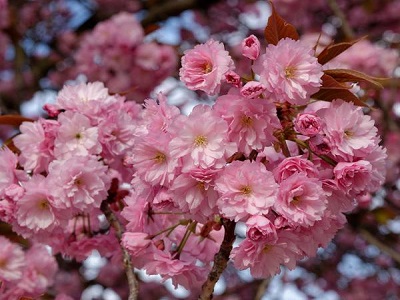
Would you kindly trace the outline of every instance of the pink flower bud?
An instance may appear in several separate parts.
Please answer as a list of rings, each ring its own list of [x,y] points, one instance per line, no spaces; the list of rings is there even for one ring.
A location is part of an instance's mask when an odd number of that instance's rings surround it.
[[[148,239],[148,234],[140,232],[125,232],[122,237],[121,242],[123,246],[127,249],[132,256],[137,256],[143,252],[150,244],[151,242],[152,241]]]
[[[277,240],[277,233],[275,227],[273,223],[271,223],[269,219],[263,216],[253,216],[247,220],[246,224],[248,228],[247,235],[248,238],[253,241],[261,241],[270,243],[274,244]]]
[[[258,82],[254,81],[250,81],[243,86],[240,91],[241,95],[247,98],[255,98],[262,94],[265,90],[266,89],[264,85]]]
[[[241,86],[241,82],[240,77],[236,72],[232,71],[228,71],[225,75],[225,79],[227,83],[232,84],[234,86],[239,88]]]
[[[319,133],[322,127],[322,120],[317,116],[313,114],[307,113],[298,114],[294,122],[295,129],[301,134],[308,136],[314,136]]]
[[[253,35],[248,36],[250,37],[245,38],[242,42],[241,47],[242,45],[242,55],[252,60],[256,60],[258,57],[260,53],[260,43],[257,37]]]

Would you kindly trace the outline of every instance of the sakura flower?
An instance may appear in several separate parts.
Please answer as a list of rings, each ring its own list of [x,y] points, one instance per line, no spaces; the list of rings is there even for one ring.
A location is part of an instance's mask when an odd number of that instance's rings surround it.
[[[236,221],[248,219],[250,216],[267,214],[271,206],[273,206],[276,200],[276,195],[278,186],[274,180],[272,173],[268,171],[262,163],[245,161],[243,162],[235,161],[227,166],[219,175],[215,182],[215,188],[221,195],[217,202],[220,212],[226,217]]]
[[[16,136],[13,140],[15,144],[21,152],[19,160],[24,169],[30,171],[34,171],[36,174],[47,170],[49,164],[54,158],[54,140],[58,132],[59,126],[58,121],[50,120],[46,120],[41,118],[34,122],[24,122],[20,127],[21,134]]]
[[[346,102],[342,100],[333,100],[328,108],[322,108],[315,113],[326,123],[321,132],[326,135],[324,139],[330,148],[333,155],[343,159],[347,160],[353,156],[363,157],[370,152],[370,148],[377,144],[377,130],[371,117],[363,114],[361,107],[356,107],[354,104]]]
[[[103,111],[110,109],[113,105],[117,105],[119,101],[117,97],[111,96],[109,95],[108,90],[102,82],[95,82],[91,83],[81,83],[77,85],[65,85],[58,95],[55,104],[56,108],[78,112],[94,119],[102,114]]]
[[[277,212],[287,219],[292,226],[302,225],[300,226],[309,226],[313,225],[315,221],[321,220],[323,214],[326,207],[326,196],[324,191],[322,188],[322,183],[316,178],[309,178],[303,173],[296,173],[281,182],[277,200],[274,206],[275,211]]]
[[[79,113],[75,113],[68,110],[67,112],[60,114],[58,119],[60,123],[59,133],[55,141],[54,155],[59,159],[63,158],[65,159],[75,155],[82,156],[93,154],[99,154],[101,151],[101,146],[98,140],[98,128],[91,126],[90,121],[87,117]]]
[[[3,196],[7,187],[18,182],[18,177],[19,173],[16,169],[18,161],[17,157],[9,148],[5,147],[0,149],[0,197]]]
[[[371,180],[372,166],[368,161],[360,160],[359,161],[346,163],[347,162],[340,162],[335,166],[334,170],[335,178],[339,187],[345,192],[354,195],[364,191],[369,185]]]
[[[174,130],[178,135],[169,143],[170,156],[183,159],[183,169],[188,170],[194,167],[200,167],[205,169],[214,166],[222,166],[225,162],[224,158],[228,157],[234,153],[236,148],[233,144],[228,142],[227,136],[228,124],[214,112],[211,107],[204,105],[197,105],[184,122],[177,125]]]
[[[316,58],[313,54],[313,50],[304,45],[299,41],[286,38],[279,41],[277,45],[270,44],[266,49],[266,53],[259,58],[255,66],[255,70],[260,76],[260,80],[265,86],[270,98],[277,102],[288,102],[292,104],[299,105],[307,104],[311,95],[317,91],[321,85],[321,78],[323,74],[322,67],[318,62]]]
[[[249,81],[242,87],[240,92],[243,97],[248,98],[255,98],[259,96],[264,92],[265,88],[266,87],[262,84],[258,82],[254,81]]]
[[[13,243],[6,238],[0,235],[0,281],[4,281],[8,282],[17,280],[21,279],[23,269],[25,265],[25,260],[24,253],[19,245]]]
[[[57,193],[57,197],[60,207],[72,209],[74,212],[85,211],[89,211],[93,208],[100,207],[101,202],[107,197],[107,193],[111,181],[107,173],[107,167],[93,156],[77,156],[64,160],[53,161],[49,167],[49,175],[52,184]]]
[[[48,189],[49,181],[43,175],[34,175],[28,182],[24,182],[23,185],[25,192],[24,196],[18,201],[16,206],[17,220],[18,224],[23,227],[26,227],[35,232],[41,230],[54,228],[58,224],[57,219],[57,204],[54,198],[53,190]]]
[[[204,44],[197,45],[192,49],[185,51],[184,55],[182,58],[182,66],[179,73],[181,81],[185,83],[188,88],[192,90],[201,90],[212,95],[219,92],[221,83],[226,73],[234,68],[234,64],[228,52],[224,49],[224,45],[221,43],[211,39]]]
[[[272,103],[263,99],[247,99],[238,94],[237,90],[232,89],[228,95],[224,95],[217,98],[214,108],[217,113],[228,123],[229,127],[228,131],[229,139],[238,145],[238,150],[248,155],[253,149],[260,150],[267,146],[269,146],[276,140],[272,133],[281,126],[279,120],[276,114],[276,108]]]
[[[264,243],[246,238],[240,245],[232,250],[230,257],[233,261],[234,266],[239,270],[243,270],[249,268],[253,277],[258,278],[264,278],[275,275],[280,273],[280,266],[284,265],[291,270],[295,268],[296,262],[301,256],[301,252],[293,241],[297,239],[289,232],[279,232],[277,241],[275,242]]]
[[[161,185],[169,185],[175,176],[175,170],[178,166],[178,160],[169,154],[168,146],[170,139],[170,134],[157,134],[149,134],[137,140],[136,146],[132,151],[132,155],[131,159],[137,175],[141,177],[144,181],[154,185],[160,184]]]

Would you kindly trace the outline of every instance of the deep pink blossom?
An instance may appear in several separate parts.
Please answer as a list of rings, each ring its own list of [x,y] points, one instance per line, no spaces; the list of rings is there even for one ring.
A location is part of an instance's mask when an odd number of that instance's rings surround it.
[[[23,269],[25,265],[25,257],[21,247],[17,244],[13,243],[6,238],[0,235],[0,281],[8,282],[17,280],[21,279]]]
[[[256,60],[258,57],[260,53],[260,42],[256,36],[252,35],[250,35],[242,41],[241,45],[242,49],[242,55],[252,60]]]
[[[309,113],[302,113],[297,115],[295,120],[294,121],[294,125],[296,130],[301,134],[307,136],[314,136],[320,132],[322,128],[322,120],[317,116],[313,114]]]

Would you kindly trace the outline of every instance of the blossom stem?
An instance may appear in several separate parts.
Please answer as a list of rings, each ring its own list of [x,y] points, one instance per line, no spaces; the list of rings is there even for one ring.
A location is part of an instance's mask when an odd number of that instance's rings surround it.
[[[235,238],[235,232],[234,234],[236,224],[235,222],[227,219],[221,219],[223,225],[225,230],[224,239],[221,245],[219,252],[215,254],[214,259],[214,263],[206,281],[202,287],[202,292],[198,299],[203,300],[212,299],[214,288],[222,273],[226,268],[233,245]]]
[[[183,238],[182,239],[180,243],[176,252],[178,257],[182,251],[186,243],[190,236],[190,234],[194,232],[197,225],[197,222],[191,222],[187,227],[186,231]]]
[[[115,215],[110,208],[107,202],[103,201],[100,208],[106,217],[111,226],[115,229],[116,235],[120,243],[120,245],[123,255],[123,262],[128,282],[129,290],[129,295],[128,300],[136,300],[138,296],[138,282],[134,273],[134,270],[132,265],[130,256],[127,250],[122,246],[121,241],[122,235],[124,230],[121,224]]]

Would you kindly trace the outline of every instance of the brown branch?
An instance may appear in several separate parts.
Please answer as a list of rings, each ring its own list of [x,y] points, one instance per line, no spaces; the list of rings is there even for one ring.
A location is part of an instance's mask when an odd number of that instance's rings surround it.
[[[271,280],[271,278],[268,278],[261,281],[258,287],[256,296],[255,296],[254,300],[261,300],[265,293],[266,289],[267,289],[269,284]]]
[[[375,237],[368,231],[365,229],[360,229],[360,231],[359,231],[361,235],[366,241],[375,246],[383,252],[390,256],[395,261],[400,264],[400,253],[396,251],[390,247],[386,245]]]
[[[221,245],[219,252],[215,254],[214,259],[214,264],[211,271],[208,276],[206,281],[202,287],[202,292],[198,299],[201,300],[205,300],[212,299],[215,285],[219,279],[221,275],[227,266],[235,237],[235,233],[234,232],[236,224],[235,222],[227,219],[222,219],[225,231],[224,235],[224,239]]]
[[[349,24],[344,13],[339,6],[336,1],[337,0],[328,0],[328,4],[329,6],[337,17],[340,19],[341,23],[341,28],[345,36],[348,40],[350,40],[354,39],[355,35],[353,30]]]
[[[127,250],[123,247],[120,242],[121,249],[123,253],[123,262],[128,282],[129,288],[129,296],[128,300],[136,300],[138,295],[138,282],[135,276],[132,265],[130,256]],[[121,241],[122,235],[124,231],[121,224],[117,218],[108,205],[107,201],[103,201],[101,205],[101,209],[111,226],[115,229],[116,235],[119,241]]]
[[[201,8],[205,9],[211,4],[219,2],[218,0],[172,0],[168,1],[160,1],[149,7],[144,7],[148,9],[148,13],[145,18],[141,21],[143,28],[149,25],[169,18],[169,17],[178,15],[184,11],[190,9],[196,9]]]

